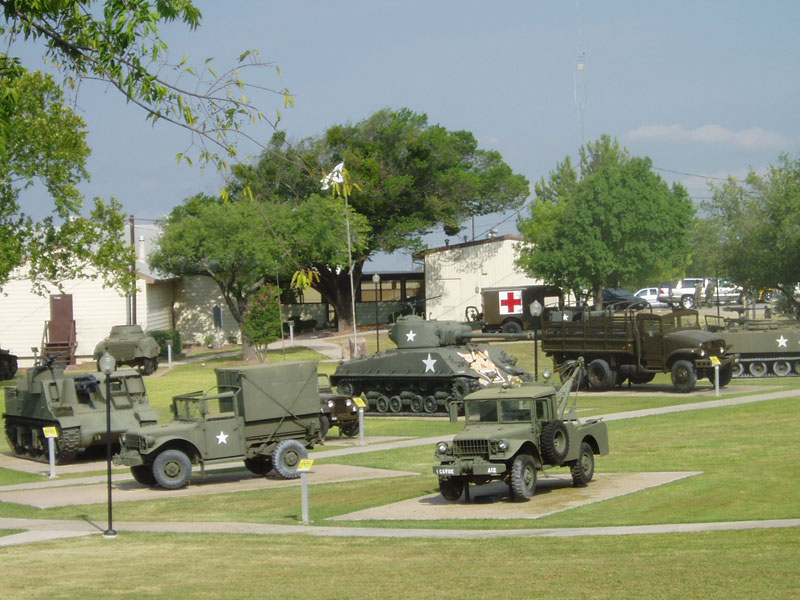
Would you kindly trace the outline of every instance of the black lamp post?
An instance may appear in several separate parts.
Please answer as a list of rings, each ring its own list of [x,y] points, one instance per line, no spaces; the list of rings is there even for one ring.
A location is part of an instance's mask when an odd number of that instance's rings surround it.
[[[379,318],[378,311],[379,291],[380,275],[376,273],[372,275],[372,280],[375,285],[375,308],[376,316],[375,320],[376,332],[376,351],[379,352]]]
[[[111,472],[111,400],[111,374],[115,371],[116,363],[115,358],[106,351],[99,361],[100,370],[105,374],[106,392],[106,439],[107,461],[107,493],[108,515],[108,525],[107,529],[103,534],[104,537],[115,537],[117,533],[112,526],[112,495]]]

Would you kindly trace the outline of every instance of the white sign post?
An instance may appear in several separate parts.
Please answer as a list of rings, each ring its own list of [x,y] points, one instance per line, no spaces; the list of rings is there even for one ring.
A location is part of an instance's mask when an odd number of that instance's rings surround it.
[[[50,478],[56,478],[55,469],[55,440],[58,436],[57,427],[50,427],[44,427],[43,432],[48,441],[48,447],[50,470]]]
[[[358,445],[365,445],[364,428],[364,409],[366,405],[362,397],[358,397],[356,398],[352,398],[358,408],[359,440]]]
[[[714,369],[714,375],[715,393],[716,397],[720,396],[719,382],[719,378],[720,364],[718,357],[711,357]]]
[[[308,498],[308,475],[314,462],[313,459],[302,459],[299,464],[297,470],[300,474],[301,480],[301,502],[302,524],[309,524]]]

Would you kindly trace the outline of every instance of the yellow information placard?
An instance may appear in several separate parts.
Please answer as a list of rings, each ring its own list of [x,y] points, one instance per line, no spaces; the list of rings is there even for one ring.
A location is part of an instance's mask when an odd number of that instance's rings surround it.
[[[721,363],[720,362],[719,358],[715,356],[711,356],[710,359],[713,365],[717,365]]]
[[[308,472],[310,471],[314,461],[313,459],[302,459],[298,465],[297,472]]]
[[[354,397],[353,400],[357,407],[361,408],[365,408],[366,404],[362,397]]]
[[[48,427],[43,427],[43,432],[46,438],[57,438],[58,436],[57,428],[52,426]]]

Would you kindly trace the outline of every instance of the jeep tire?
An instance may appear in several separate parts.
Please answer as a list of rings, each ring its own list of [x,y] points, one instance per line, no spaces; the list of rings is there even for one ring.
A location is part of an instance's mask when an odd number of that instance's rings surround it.
[[[532,457],[528,454],[522,453],[515,458],[511,469],[511,487],[513,494],[513,500],[518,502],[531,500],[535,492],[536,480],[536,466]]]
[[[189,481],[192,467],[190,459],[183,451],[175,449],[170,449],[162,452],[156,457],[153,463],[153,475],[156,482],[162,487],[166,489],[179,489],[185,487]]]

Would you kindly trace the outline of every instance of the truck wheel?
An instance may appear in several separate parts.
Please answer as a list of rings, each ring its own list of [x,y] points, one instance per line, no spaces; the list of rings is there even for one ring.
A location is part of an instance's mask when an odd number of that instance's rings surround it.
[[[536,484],[536,467],[533,458],[527,454],[520,454],[514,460],[511,471],[511,487],[514,494],[514,501],[526,501],[533,497]]]
[[[508,321],[502,325],[501,329],[502,333],[509,333],[516,334],[522,332],[522,326],[516,321]]]
[[[692,391],[695,387],[697,378],[696,372],[693,362],[686,360],[678,360],[673,365],[671,371],[671,377],[673,385],[678,391],[684,393]]]
[[[439,478],[439,486],[441,494],[446,500],[453,502],[457,501],[462,495],[465,483],[462,477],[452,477],[448,478]]]
[[[131,472],[135,481],[141,484],[149,487],[155,485],[156,481],[153,472],[152,465],[143,464],[145,465],[131,466]]]
[[[692,295],[684,295],[681,299],[681,305],[686,309],[691,309],[695,307],[694,296]]]
[[[545,463],[560,466],[568,454],[569,446],[569,439],[566,425],[561,420],[554,420],[546,423],[542,429],[541,440],[542,453]]]
[[[288,439],[278,443],[272,455],[272,461],[275,469],[282,478],[289,479],[294,479],[299,477],[297,469],[301,460],[307,458],[307,452],[305,447],[298,440]]]
[[[608,363],[603,359],[595,359],[589,363],[587,370],[588,383],[590,388],[597,391],[606,391],[612,388],[616,381],[616,376]]]
[[[320,414],[320,439],[324,440],[330,428],[330,420],[328,416],[324,414]]]
[[[247,469],[254,474],[263,476],[269,473],[272,469],[272,462],[270,457],[266,457],[258,456],[260,457],[247,458],[244,460],[244,464]]]
[[[359,425],[358,421],[352,421],[347,423],[340,425],[340,430],[345,436],[349,437],[353,437],[359,433]]]
[[[749,364],[749,371],[752,376],[756,378],[762,377],[768,372],[768,368],[765,362],[761,361],[756,361]]]
[[[188,456],[182,451],[173,449],[171,450],[166,450],[158,455],[153,463],[153,473],[155,481],[162,487],[166,489],[178,489],[186,486],[189,481],[191,474],[191,462]]]
[[[773,365],[773,370],[776,375],[780,377],[788,376],[791,372],[792,368],[789,362],[785,360],[777,360]]]
[[[720,368],[719,373],[719,386],[723,387],[728,385],[733,377],[734,367],[732,363],[728,363]],[[713,386],[715,382],[715,377],[712,369],[711,375],[709,376],[709,380]]]
[[[580,487],[587,485],[592,480],[594,469],[594,455],[591,447],[586,442],[582,442],[579,457],[571,466],[571,473],[574,485]]]

